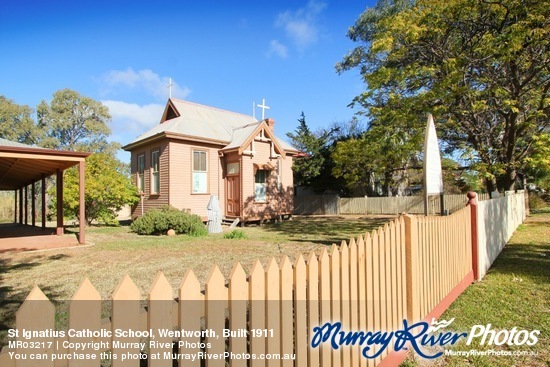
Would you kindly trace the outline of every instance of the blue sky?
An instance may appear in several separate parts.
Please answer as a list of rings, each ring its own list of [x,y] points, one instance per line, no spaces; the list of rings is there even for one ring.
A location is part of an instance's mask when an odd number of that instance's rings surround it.
[[[269,108],[265,115],[276,120],[276,134],[283,138],[297,127],[297,120],[303,111],[312,130],[327,127],[332,123],[349,121],[356,111],[346,106],[365,88],[357,71],[350,71],[338,76],[333,66],[355,45],[346,37],[347,30],[373,1],[328,0],[255,2],[221,1],[129,1],[113,0],[51,1],[5,0],[0,3],[0,94],[34,109],[42,100],[49,101],[58,89],[69,88],[102,102],[109,107],[112,117],[110,124],[113,140],[126,144],[159,122],[160,116],[168,98],[168,79],[173,79],[172,97],[228,110],[253,115],[253,102],[259,105],[264,97]],[[129,161],[129,153],[119,154],[120,159]],[[255,111],[257,117],[261,117],[261,108]]]

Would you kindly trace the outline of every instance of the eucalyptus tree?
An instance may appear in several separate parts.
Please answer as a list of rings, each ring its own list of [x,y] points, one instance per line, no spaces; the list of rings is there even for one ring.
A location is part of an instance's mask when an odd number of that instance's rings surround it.
[[[380,0],[375,7],[367,9],[349,30],[348,36],[359,45],[351,50],[336,67],[339,72],[358,68],[366,85],[365,91],[354,99],[353,103],[362,107],[364,113],[381,126],[399,123],[411,124],[429,112],[434,114],[440,135],[446,144],[447,153],[460,154],[482,173],[489,191],[496,189],[513,189],[519,171],[524,170],[538,137],[548,132],[550,120],[550,45],[550,8],[544,0]]]

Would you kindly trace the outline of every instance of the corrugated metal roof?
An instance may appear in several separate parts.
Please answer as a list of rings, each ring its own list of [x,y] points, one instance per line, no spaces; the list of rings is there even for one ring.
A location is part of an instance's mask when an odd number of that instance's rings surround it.
[[[237,148],[241,146],[261,122],[251,116],[220,109],[191,102],[171,98],[168,103],[167,106],[171,103],[178,112],[179,116],[163,122],[157,125],[137,138],[126,146],[130,146],[160,134],[167,134],[171,133],[185,136],[227,143],[224,149]],[[295,151],[297,150],[277,137],[277,140],[282,148],[287,151]]]
[[[258,127],[261,123],[263,122],[259,121],[254,123],[243,126],[233,129],[231,142],[223,148],[224,150],[228,149],[232,149],[241,147],[250,136]]]
[[[135,143],[162,132],[179,134],[183,135],[215,140],[229,143],[231,141],[234,129],[241,126],[256,122],[257,120],[251,116],[246,115],[189,102],[175,99],[170,99],[172,103],[177,110],[180,116],[166,121],[154,127],[145,133],[136,138],[131,144]]]

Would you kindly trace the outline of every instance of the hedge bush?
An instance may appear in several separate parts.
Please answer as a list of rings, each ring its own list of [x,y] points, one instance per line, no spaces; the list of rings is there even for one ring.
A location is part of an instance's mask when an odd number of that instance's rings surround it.
[[[173,229],[178,234],[187,234],[193,236],[203,236],[207,234],[207,230],[200,217],[196,215],[181,211],[171,206],[164,206],[157,209],[150,210],[141,217],[134,220],[130,227],[133,232],[142,235],[156,235],[165,234],[169,229]]]

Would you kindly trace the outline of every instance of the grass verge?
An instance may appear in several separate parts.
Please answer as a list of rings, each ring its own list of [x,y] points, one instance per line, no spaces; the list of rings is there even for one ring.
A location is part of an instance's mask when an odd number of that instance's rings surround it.
[[[472,350],[522,354],[513,356],[508,355],[464,356],[443,356],[434,360],[426,360],[412,355],[400,366],[405,367],[421,366],[480,367],[506,367],[515,366],[546,367],[550,365],[550,212],[542,211],[533,214],[519,227],[505,248],[495,261],[486,276],[480,281],[470,286],[451,306],[440,318],[446,320],[455,319],[451,327],[455,332],[470,332],[472,326],[491,324],[491,330],[510,330],[515,327],[519,330],[540,330],[537,343],[532,346],[486,345],[479,345],[480,338],[468,346],[463,342],[446,348],[455,351],[468,351]]]

